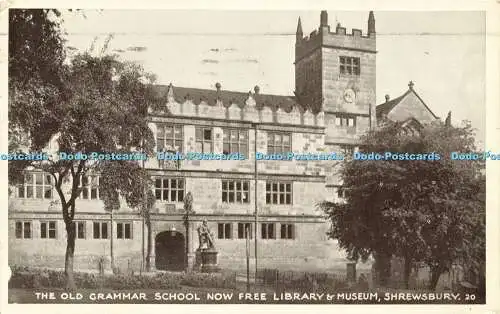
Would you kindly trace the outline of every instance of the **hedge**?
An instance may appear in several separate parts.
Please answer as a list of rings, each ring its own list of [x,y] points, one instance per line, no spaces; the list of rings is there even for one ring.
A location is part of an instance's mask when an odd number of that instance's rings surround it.
[[[232,289],[236,287],[236,279],[234,275],[193,273],[192,274],[178,273],[159,273],[152,276],[130,274],[104,275],[89,273],[74,272],[74,277],[76,286],[81,289],[110,289],[117,290],[140,289],[178,289],[181,285],[195,287],[220,288],[225,288]],[[64,288],[66,282],[64,271],[45,269],[39,269],[13,266],[12,268],[12,276],[9,282],[9,288],[37,289],[44,288]]]

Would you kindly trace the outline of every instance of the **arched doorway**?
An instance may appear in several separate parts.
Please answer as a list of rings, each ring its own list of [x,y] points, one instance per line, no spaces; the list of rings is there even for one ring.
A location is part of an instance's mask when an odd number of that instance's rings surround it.
[[[185,239],[183,234],[175,231],[166,231],[158,234],[155,239],[155,248],[156,256],[155,263],[156,269],[161,270],[180,271],[184,270],[185,266]]]

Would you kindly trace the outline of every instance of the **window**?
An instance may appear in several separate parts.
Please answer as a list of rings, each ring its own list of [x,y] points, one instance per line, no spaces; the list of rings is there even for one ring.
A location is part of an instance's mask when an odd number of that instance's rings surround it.
[[[347,75],[360,75],[360,58],[356,57],[354,57],[340,56],[340,74]]]
[[[76,238],[79,239],[85,239],[86,232],[85,223],[84,221],[75,221],[76,233]]]
[[[81,183],[82,190],[80,194],[80,198],[89,200],[98,200],[99,198],[99,176],[95,176],[85,175],[86,176],[82,176]]]
[[[270,154],[284,153],[291,152],[291,136],[290,134],[276,133],[268,133],[267,140],[267,153]]]
[[[349,192],[346,188],[340,187],[338,187],[337,190],[337,194],[338,198],[344,199],[345,198],[348,196],[348,192]]]
[[[232,237],[232,224],[230,223],[219,223],[218,226],[218,238],[221,239],[231,239]]]
[[[274,182],[266,182],[266,204],[292,204],[292,183]]]
[[[51,221],[47,222],[41,222],[40,225],[41,238],[45,239],[49,238],[50,239],[55,239],[56,237],[56,221]]]
[[[353,155],[355,151],[355,146],[353,145],[340,145],[340,147],[341,151],[344,156],[353,156]]]
[[[32,237],[31,234],[31,222],[16,221],[15,229],[16,237],[16,238],[21,239],[28,239]]]
[[[248,229],[248,236],[251,240],[252,238],[252,224],[250,223],[238,223],[238,239],[246,239],[246,233]]]
[[[197,127],[195,132],[196,138],[196,152],[199,153],[208,153],[213,152],[213,135],[212,130],[211,128],[207,128]]]
[[[161,125],[157,125],[157,151],[160,152],[168,151],[181,152],[183,151],[183,130],[181,125],[165,125],[159,124]]]
[[[108,223],[106,222],[94,222],[93,225],[93,238],[96,239],[107,239],[108,237]]]
[[[249,181],[227,180],[222,180],[222,202],[229,203],[249,203],[250,196],[249,195]]]
[[[350,127],[352,128],[356,126],[356,118],[353,116],[351,116],[338,114],[336,115],[335,124],[337,126],[346,127]]]
[[[183,202],[184,198],[184,179],[178,178],[155,178],[155,195],[157,200],[168,202]]]
[[[22,183],[18,185],[18,197],[21,198],[52,199],[52,176],[47,173],[37,172],[39,173],[28,173],[24,175]]]
[[[132,228],[132,224],[130,223],[117,223],[117,239],[131,239],[132,237],[132,231],[131,233]]]
[[[223,154],[240,153],[246,156],[248,155],[248,130],[228,129],[223,129]]]
[[[281,239],[294,239],[295,235],[294,225],[290,224],[281,224]]]
[[[262,223],[261,226],[261,235],[262,239],[275,239],[275,224],[273,223]]]

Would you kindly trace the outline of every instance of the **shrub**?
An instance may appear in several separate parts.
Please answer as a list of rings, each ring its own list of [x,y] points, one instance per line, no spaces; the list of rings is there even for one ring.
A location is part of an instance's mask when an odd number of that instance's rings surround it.
[[[180,284],[193,287],[216,288],[221,288],[232,289],[236,288],[236,280],[235,276],[230,274],[202,273],[189,273],[184,276]]]
[[[76,287],[83,289],[94,289],[107,288],[115,290],[142,289],[175,289],[180,287],[181,278],[181,274],[158,274],[152,277],[150,276],[128,275],[123,274],[115,275],[100,275],[89,273],[83,273],[75,272],[74,276]],[[66,283],[65,275],[63,271],[50,270],[44,269],[31,269],[24,267],[12,267],[12,276],[9,282],[9,288],[39,289],[42,288],[64,288]]]

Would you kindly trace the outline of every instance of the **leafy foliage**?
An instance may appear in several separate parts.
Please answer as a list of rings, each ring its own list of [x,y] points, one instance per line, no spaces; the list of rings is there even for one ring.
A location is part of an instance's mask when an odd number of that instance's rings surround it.
[[[460,128],[443,125],[439,123],[427,126],[416,136],[402,135],[400,123],[391,123],[362,137],[362,151],[380,153],[390,152],[397,153],[439,153],[442,159],[438,161],[412,160],[391,161],[351,160],[344,163],[341,174],[347,193],[346,203],[323,202],[319,205],[327,214],[332,224],[328,236],[339,240],[339,245],[348,252],[350,258],[365,260],[373,254],[379,253],[427,263],[435,273],[441,273],[449,269],[454,262],[466,262],[476,267],[484,262],[485,236],[485,180],[481,172],[485,165],[480,161],[458,161],[450,159],[450,152],[475,152],[473,132],[470,125]]]
[[[71,154],[79,153],[88,154],[92,152],[113,154],[141,152],[151,155],[154,145],[154,139],[147,120],[148,107],[157,108],[164,101],[153,88],[154,77],[135,64],[118,60],[116,56],[103,55],[93,56],[88,52],[74,55],[71,60],[66,60],[60,27],[59,12],[55,10],[11,10],[10,14],[9,59],[9,136],[9,148],[17,150],[41,151],[52,145],[59,151]],[[68,236],[66,256],[66,272],[72,272],[72,258],[74,251],[75,238],[73,220],[76,208],[76,201],[82,189],[82,176],[89,173],[102,173],[100,184],[101,197],[107,210],[119,209],[121,197],[132,207],[138,207],[144,196],[145,187],[150,184],[148,174],[136,161],[82,160],[61,160],[53,158],[48,161],[23,163],[9,160],[9,177],[11,185],[21,181],[23,171],[29,168],[40,169],[52,175],[55,190],[59,197]]]

